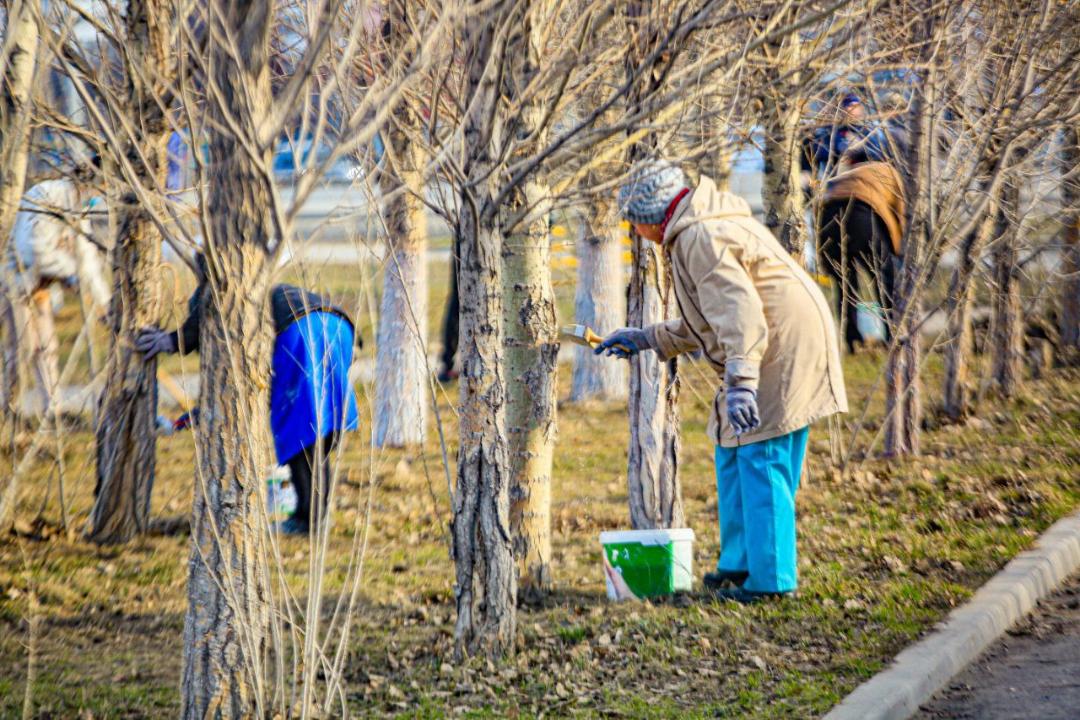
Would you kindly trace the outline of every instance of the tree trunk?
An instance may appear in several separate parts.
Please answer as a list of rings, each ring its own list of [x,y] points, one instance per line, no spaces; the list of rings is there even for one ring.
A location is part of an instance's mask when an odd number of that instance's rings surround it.
[[[497,175],[492,143],[500,94],[496,66],[502,67],[506,59],[505,34],[498,32],[515,8],[509,1],[487,6],[466,31],[464,105],[470,109],[463,122],[463,176],[456,227],[458,250],[458,283],[460,302],[460,438],[456,486],[453,499],[452,552],[456,570],[455,599],[457,614],[455,633],[457,656],[481,653],[496,658],[512,650],[515,635],[517,578],[509,519],[510,476],[506,413],[507,384],[505,378],[502,261],[503,241],[500,231],[498,210],[491,205],[489,178]]]
[[[1064,275],[1061,311],[1059,317],[1061,353],[1066,362],[1080,363],[1080,177],[1075,174],[1080,166],[1080,126],[1074,124],[1064,132],[1064,146],[1062,154],[1062,172],[1065,177],[1061,192],[1062,204],[1066,213],[1063,235],[1062,268]]]
[[[628,456],[628,489],[631,525],[635,529],[683,527],[684,519],[678,471],[680,445],[678,404],[679,384],[676,360],[663,363],[653,351],[635,355],[630,361],[630,390],[629,394],[630,440]],[[628,326],[644,327],[664,320],[667,315],[664,299],[667,288],[667,277],[660,252],[655,244],[632,233],[634,257],[628,300]]]
[[[935,111],[937,71],[930,53],[930,39],[934,33],[935,18],[928,14],[920,23],[925,70],[918,74],[911,103],[910,146],[906,164],[905,189],[907,221],[904,242],[904,262],[898,278],[894,315],[895,327],[885,370],[885,405],[884,454],[888,457],[919,454],[922,413],[920,374],[921,346],[919,326],[922,310],[922,293],[924,289],[923,265],[927,260],[929,235],[934,222],[933,158],[936,145],[933,120]]]
[[[115,278],[110,314],[114,340],[107,361],[104,387],[100,398],[96,433],[97,451],[97,482],[87,537],[96,543],[123,543],[148,529],[151,495],[155,477],[157,392],[156,359],[145,361],[133,348],[133,336],[139,329],[156,323],[159,316],[161,244],[160,234],[145,213],[133,206],[128,208],[115,253]]]
[[[628,406],[630,432],[627,477],[631,526],[635,529],[681,527],[684,523],[679,477],[680,421],[678,408],[679,384],[677,361],[661,362],[655,352],[643,352],[631,358]],[[667,318],[669,278],[660,248],[631,230],[632,266],[627,299],[627,325],[642,328]],[[649,26],[649,3],[638,1],[627,5],[632,43],[627,53],[624,70],[631,79],[648,56],[650,48],[657,40],[657,32]],[[663,81],[659,58],[639,78],[628,97],[628,111],[637,112]],[[651,134],[627,150],[628,166],[656,152],[657,137]]]
[[[975,273],[980,256],[990,240],[994,231],[997,209],[997,198],[993,197],[985,212],[985,217],[965,239],[958,252],[957,263],[952,272],[946,309],[948,320],[948,343],[944,350],[944,364],[943,411],[948,418],[954,421],[962,419],[968,415],[971,395],[969,375],[969,362],[973,349],[972,314],[975,296]],[[983,191],[990,190],[984,182]]]
[[[515,558],[519,569],[519,590],[527,599],[536,600],[551,588],[551,477],[556,427],[556,372],[559,347],[554,293],[551,281],[550,230],[546,209],[548,190],[543,182],[527,181],[509,205],[512,213],[531,208],[538,217],[508,239],[503,249],[504,275],[505,368],[508,382],[507,425],[512,485],[510,495],[510,520]]]
[[[454,499],[453,554],[456,567],[457,649],[459,656],[480,653],[496,657],[512,649],[516,619],[516,573],[509,520],[509,491],[510,485],[503,350],[504,344],[501,247],[502,241],[492,217],[481,225],[481,215],[467,197],[462,199],[459,227],[460,358],[461,364],[460,439],[457,480]]]
[[[1015,174],[1005,180],[999,210],[997,214],[997,239],[993,253],[994,265],[993,274],[994,278],[991,311],[992,381],[1003,397],[1010,398],[1014,396],[1020,383],[1023,355],[1023,329],[1019,277],[1019,189]]]
[[[97,481],[87,537],[97,543],[122,543],[148,528],[151,495],[155,477],[157,392],[156,359],[146,362],[133,349],[134,337],[140,329],[158,323],[160,310],[161,233],[133,192],[120,193],[120,224],[114,259],[114,286],[109,313],[112,343],[106,365],[105,384],[98,404],[97,449]],[[170,5],[160,0],[128,3],[126,48],[136,65],[146,69],[146,76],[130,76],[128,90],[140,148],[151,167],[136,163],[137,181],[152,189],[151,177],[164,187],[168,132],[158,99],[171,73],[173,18]],[[156,87],[144,85],[142,77],[157,83]],[[136,148],[129,148],[125,155],[135,157]]]
[[[7,24],[2,43],[7,47],[3,74],[0,84],[0,250],[6,248],[24,191],[29,157],[32,95],[36,71],[39,42],[39,29],[34,9],[41,4],[24,0],[12,0],[7,9]]]
[[[425,440],[428,414],[427,324],[428,267],[427,262],[426,213],[420,195],[423,191],[422,156],[405,132],[393,127],[388,133],[388,146],[395,172],[386,174],[384,193],[395,193],[385,207],[388,249],[384,270],[384,282],[380,310],[376,354],[375,408],[373,434],[376,447],[399,447],[421,444]]]
[[[776,94],[766,100],[764,163],[762,194],[765,216],[765,224],[792,255],[802,263],[807,235],[803,195],[800,183],[800,150],[799,123],[802,113],[802,105],[797,96],[799,80],[798,74],[788,76],[800,65],[800,50],[798,33],[790,33],[780,41],[769,43],[766,50],[768,85]]]
[[[595,205],[588,209],[581,219],[581,230],[576,247],[578,263],[575,296],[575,322],[589,326],[602,336],[623,325],[626,318],[626,282],[622,259],[622,246],[619,233],[614,232],[604,220],[608,214]],[[627,398],[626,364],[595,355],[591,348],[576,346],[574,350],[574,362],[570,400],[576,402],[594,399],[615,400]]]
[[[226,3],[216,0],[208,13],[209,63],[218,94],[210,104],[207,221],[210,233],[206,240],[209,292],[204,294],[200,347],[200,419],[195,428],[198,459],[194,493],[181,696],[183,718],[266,716],[263,662],[269,619],[264,530],[259,527],[260,485],[271,462],[268,439],[268,379],[270,375],[271,335],[266,302],[272,274],[269,166],[269,148],[260,148],[260,156],[252,157],[246,147],[257,146],[252,137],[238,138],[233,132],[251,132],[271,108],[268,55],[271,6],[263,2]]]

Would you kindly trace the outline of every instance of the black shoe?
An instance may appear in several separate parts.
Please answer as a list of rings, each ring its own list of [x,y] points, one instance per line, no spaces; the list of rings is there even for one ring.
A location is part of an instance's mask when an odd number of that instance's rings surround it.
[[[437,380],[441,383],[448,383],[459,378],[459,373],[456,369],[450,368],[442,368],[437,375]]]
[[[280,533],[288,535],[308,535],[310,530],[309,523],[299,519],[295,516],[291,516],[276,526]]]
[[[748,577],[748,572],[744,571],[731,571],[717,570],[704,574],[703,579],[704,586],[711,589],[718,589],[730,585],[738,587],[742,585]]]
[[[725,600],[730,600],[745,605],[755,604],[767,600],[776,600],[796,596],[795,591],[775,592],[770,592],[752,591],[740,587],[736,588],[722,588],[715,591],[715,595],[718,599]]]

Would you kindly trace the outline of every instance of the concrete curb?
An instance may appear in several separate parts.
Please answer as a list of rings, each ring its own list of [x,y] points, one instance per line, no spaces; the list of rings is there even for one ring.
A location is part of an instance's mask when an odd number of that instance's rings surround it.
[[[1034,549],[1020,553],[974,595],[968,603],[954,610],[932,634],[901,652],[889,667],[858,687],[825,716],[825,720],[901,720],[911,717],[919,707],[1017,621],[1033,609],[1038,600],[1049,594],[1080,567],[1080,512],[1056,522],[1039,539]]]

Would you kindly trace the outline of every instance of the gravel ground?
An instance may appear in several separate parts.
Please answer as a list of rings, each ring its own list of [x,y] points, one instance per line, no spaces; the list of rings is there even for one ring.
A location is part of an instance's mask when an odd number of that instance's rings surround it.
[[[1003,637],[959,675],[915,716],[921,720],[939,719],[972,720],[1075,720],[1080,719],[1080,574],[1069,579],[1059,592],[1039,604],[1038,608]]]

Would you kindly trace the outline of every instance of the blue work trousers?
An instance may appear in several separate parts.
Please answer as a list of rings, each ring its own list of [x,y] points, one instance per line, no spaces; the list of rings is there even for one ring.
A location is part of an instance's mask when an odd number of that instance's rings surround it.
[[[797,585],[795,498],[806,452],[808,427],[782,436],[731,448],[717,446],[715,455],[721,547],[718,569],[727,572],[748,572],[748,577],[743,586],[746,590],[761,592],[785,592],[794,590]]]

